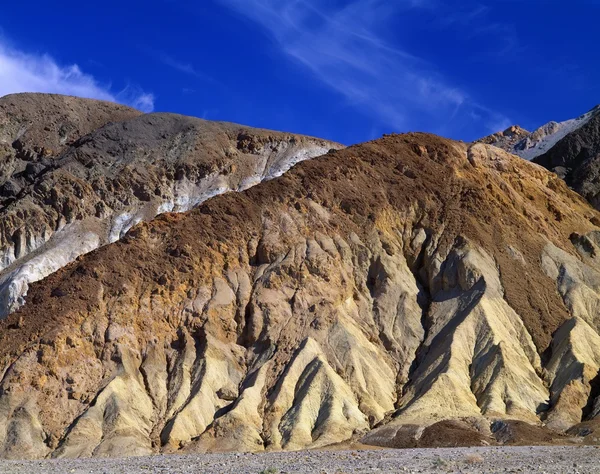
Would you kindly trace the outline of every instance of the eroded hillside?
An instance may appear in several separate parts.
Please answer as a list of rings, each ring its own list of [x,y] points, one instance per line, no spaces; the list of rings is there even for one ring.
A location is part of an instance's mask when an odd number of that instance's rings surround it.
[[[23,303],[30,282],[37,281],[96,248],[119,239],[134,225],[164,212],[183,212],[218,194],[246,189],[262,181],[279,175],[298,162],[324,153],[342,145],[303,136],[255,129],[234,124],[213,122],[172,114],[144,114],[116,104],[77,98],[42,94],[19,94],[0,98],[0,233],[0,317],[4,317]]]
[[[280,177],[242,192],[214,197],[187,214],[168,214],[132,228],[122,240],[94,251],[30,287],[26,304],[0,324],[0,352],[3,375],[0,385],[0,455],[11,457],[122,455],[178,451],[246,451],[311,448],[359,438],[370,444],[399,446],[431,443],[440,432],[466,434],[471,444],[496,442],[529,431],[560,433],[586,420],[587,434],[593,431],[597,409],[595,382],[600,366],[598,305],[600,284],[598,214],[558,177],[533,164],[486,145],[466,145],[423,134],[393,135],[303,162]]]

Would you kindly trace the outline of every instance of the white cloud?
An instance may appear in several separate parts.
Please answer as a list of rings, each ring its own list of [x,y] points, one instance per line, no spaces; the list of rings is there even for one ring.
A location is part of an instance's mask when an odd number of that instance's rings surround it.
[[[382,0],[353,0],[343,4],[330,0],[218,0],[222,4],[263,27],[283,52],[310,70],[319,81],[338,92],[350,104],[363,111],[379,124],[399,130],[425,128],[440,133],[451,133],[458,128],[460,121],[473,121],[473,110],[486,116],[480,125],[503,122],[507,119],[476,104],[466,91],[447,82],[432,65],[408,52],[393,46],[386,39],[387,19],[407,17],[414,8],[431,8],[431,2],[427,0],[400,0],[393,2]]]
[[[118,92],[112,100],[112,101],[122,103],[147,113],[152,112],[154,109],[155,96],[151,93],[147,93],[136,86],[128,85],[122,90]]]
[[[110,91],[110,85],[102,85],[92,76],[83,72],[77,65],[60,65],[51,57],[47,55],[29,54],[14,48],[4,43],[0,37],[0,96],[22,92],[37,92],[61,94],[124,103],[148,113],[154,109],[154,95],[128,87],[116,94]]]
[[[145,112],[149,112],[153,111],[154,107],[154,95],[150,93],[145,93],[136,97],[133,101],[131,105],[135,108]]]

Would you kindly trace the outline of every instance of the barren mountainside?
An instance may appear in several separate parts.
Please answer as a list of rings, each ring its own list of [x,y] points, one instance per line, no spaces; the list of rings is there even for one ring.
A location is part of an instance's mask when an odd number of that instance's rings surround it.
[[[477,142],[493,145],[528,160],[533,160],[542,155],[550,151],[560,142],[566,137],[573,133],[577,132],[585,126],[591,121],[596,120],[600,112],[600,106],[596,106],[586,113],[576,118],[560,122],[551,121],[541,126],[533,132],[529,132],[516,125],[510,127],[503,131],[490,135],[479,140]]]
[[[116,104],[76,98],[41,94],[20,94],[0,98],[0,179],[0,316],[4,316],[22,304],[30,282],[39,280],[86,253],[108,243],[116,241],[138,222],[151,219],[163,212],[182,212],[192,208],[208,198],[225,192],[245,189],[263,180],[277,176],[299,161],[323,154],[341,145],[313,138],[255,129],[234,124],[213,122],[172,114],[144,114]]]
[[[533,161],[555,172],[565,179],[568,185],[587,199],[595,208],[600,209],[600,108],[595,108],[594,113],[582,126],[567,135],[549,150],[535,158]]]
[[[517,145],[523,142],[527,137],[531,136],[531,133],[517,125],[514,125],[504,130],[485,137],[476,141],[476,143],[481,143],[494,146],[502,149],[510,153],[518,154]]]
[[[24,304],[0,323],[0,455],[7,457],[44,457],[111,456],[182,451],[249,451],[312,448],[358,439],[367,444],[393,447],[564,441],[577,436],[591,443],[600,406],[596,381],[600,367],[600,261],[600,215],[558,177],[539,166],[485,144],[466,145],[425,134],[392,135],[376,141],[326,153],[332,145],[320,143],[324,155],[298,164],[282,175],[249,188],[236,173],[263,148],[264,138],[249,138],[236,127],[162,115],[148,115],[109,125],[82,138],[61,156],[58,170],[75,168],[83,190],[99,179],[99,200],[112,210],[114,196],[143,196],[154,189],[153,175],[135,175],[157,163],[164,169],[172,150],[196,146],[199,155],[215,156],[217,166],[188,164],[192,176],[219,174],[235,192],[214,196],[185,213],[149,217],[123,227],[121,240],[94,250],[30,286]],[[180,127],[194,129],[191,145],[185,134],[162,131]],[[212,147],[215,142],[232,147],[231,157]],[[282,137],[274,132],[253,132],[259,137]],[[296,145],[301,138],[285,138],[282,143]],[[126,164],[140,163],[133,173]]]
[[[550,122],[531,133],[516,126],[484,138],[477,142],[489,144],[537,163],[554,172],[566,181],[569,186],[584,197],[596,208],[600,208],[600,106],[596,106],[585,114],[577,118],[558,123]]]

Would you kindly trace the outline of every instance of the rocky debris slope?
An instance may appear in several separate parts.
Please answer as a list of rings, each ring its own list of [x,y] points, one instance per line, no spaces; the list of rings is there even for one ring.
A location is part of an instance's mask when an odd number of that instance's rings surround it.
[[[242,192],[216,196],[186,214],[167,214],[132,228],[121,241],[98,249],[30,287],[26,304],[0,324],[0,454],[5,457],[57,457],[114,456],[166,452],[290,450],[321,447],[356,438],[375,446],[418,446],[516,442],[520,439],[560,440],[562,429],[579,429],[578,435],[592,436],[600,402],[597,397],[600,279],[598,213],[554,174],[491,146],[480,144],[469,146],[424,134],[392,136],[306,161],[279,177]],[[78,166],[97,156],[82,141]],[[142,127],[150,115],[118,127]]]
[[[326,153],[342,146],[322,140],[169,114],[143,114],[120,105],[69,97],[38,94],[20,94],[0,99],[0,204],[0,317],[4,317],[23,303],[29,285],[100,246],[117,240],[133,225],[162,213],[186,211],[212,196],[226,192],[243,190],[263,180],[278,176],[299,161]]]

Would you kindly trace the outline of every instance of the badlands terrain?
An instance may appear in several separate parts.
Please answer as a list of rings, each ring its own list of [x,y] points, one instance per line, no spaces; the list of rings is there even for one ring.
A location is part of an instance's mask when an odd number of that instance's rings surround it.
[[[505,446],[564,445],[582,459],[597,459],[596,449],[578,446],[600,444],[600,221],[594,187],[579,177],[595,167],[600,119],[595,109],[581,119],[530,133],[516,127],[471,145],[421,133],[394,135],[348,148],[324,140],[169,114],[145,114],[113,104],[51,95],[27,94],[0,98],[0,216],[0,457],[10,459],[72,458],[267,451],[268,463],[282,463],[279,452],[326,448],[342,444],[389,448],[488,446],[483,463],[499,452],[518,459],[530,452]],[[409,455],[384,449],[382,472]],[[471,451],[444,451],[453,470]],[[532,463],[556,471],[538,447]],[[10,462],[0,465],[11,473],[37,465]],[[43,464],[49,468],[94,469],[88,464]],[[534,162],[509,153],[524,145]],[[428,452],[422,468],[430,469],[436,452]],[[354,473],[355,466],[341,461],[341,469]],[[223,458],[211,456],[216,473]]]

